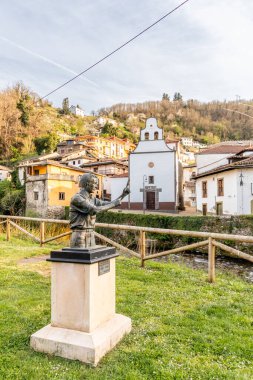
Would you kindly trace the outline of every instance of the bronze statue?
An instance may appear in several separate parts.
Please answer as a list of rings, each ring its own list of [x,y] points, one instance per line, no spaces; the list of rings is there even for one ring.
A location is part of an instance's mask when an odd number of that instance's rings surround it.
[[[96,245],[95,241],[94,230],[96,218],[96,214],[99,212],[108,210],[121,204],[121,200],[130,193],[129,186],[127,185],[120,196],[112,202],[103,201],[91,195],[98,188],[98,178],[92,173],[83,174],[79,183],[81,190],[72,197],[70,205],[70,227],[72,230],[72,234],[70,242],[70,248],[82,248],[93,247]]]

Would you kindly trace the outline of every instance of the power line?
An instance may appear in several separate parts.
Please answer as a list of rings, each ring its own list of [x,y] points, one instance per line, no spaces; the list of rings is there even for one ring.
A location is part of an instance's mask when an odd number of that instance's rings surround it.
[[[253,108],[253,106],[246,103],[242,103],[240,102],[239,104],[249,107]]]
[[[41,100],[47,97],[60,89],[68,84],[88,71],[117,52],[130,43],[150,29],[167,17],[173,13],[181,7],[186,3],[190,1],[191,0],[185,0],[180,4],[172,10],[166,14],[149,26],[130,39],[120,46],[99,60],[81,72],[53,90],[44,96],[39,99],[40,100]]]
[[[241,115],[246,116],[253,119],[253,116],[247,115],[249,114],[244,113],[234,110],[226,108],[221,108],[224,110],[240,114]]]

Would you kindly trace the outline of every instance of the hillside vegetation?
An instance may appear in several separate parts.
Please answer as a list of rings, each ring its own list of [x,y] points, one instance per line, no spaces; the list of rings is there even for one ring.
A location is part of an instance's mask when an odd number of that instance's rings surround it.
[[[71,114],[66,107],[56,108],[46,100],[40,100],[39,96],[26,87],[21,82],[0,92],[0,159],[2,164],[6,163],[15,162],[26,156],[54,151],[58,142],[72,135],[100,132],[102,136],[116,136],[120,138],[128,138],[133,141],[137,141],[140,128],[144,126],[145,118],[152,116],[156,117],[160,126],[164,128],[166,137],[177,138],[184,136],[190,136],[204,143],[215,143],[225,140],[252,139],[253,119],[242,114],[253,115],[253,101],[229,102],[218,102],[202,103],[196,100],[184,101],[179,93],[175,94],[172,101],[167,94],[163,94],[162,100],[133,104],[117,104],[107,108],[101,108],[91,116],[79,117]]]
[[[253,138],[253,101],[227,102],[223,102],[215,101],[207,103],[202,103],[196,100],[190,100],[184,101],[179,93],[176,93],[172,101],[167,94],[163,94],[162,100],[158,101],[148,101],[143,103],[131,104],[120,103],[107,108],[103,108],[99,110],[99,114],[108,115],[121,122],[126,124],[131,129],[136,132],[138,128],[142,127],[146,117],[156,117],[160,126],[164,128],[165,135],[171,138],[179,138],[183,136],[190,136],[203,143],[211,144],[226,140],[247,140]]]
[[[92,121],[95,117],[89,116],[84,118],[78,117],[69,113],[64,113],[62,109],[55,108],[47,101],[43,101],[39,100],[39,96],[28,89],[21,82],[12,87],[0,92],[0,160],[5,161],[15,161],[27,155],[31,155],[35,153],[49,152],[54,150],[59,140],[64,140],[68,135],[83,134],[87,132],[86,125]]]

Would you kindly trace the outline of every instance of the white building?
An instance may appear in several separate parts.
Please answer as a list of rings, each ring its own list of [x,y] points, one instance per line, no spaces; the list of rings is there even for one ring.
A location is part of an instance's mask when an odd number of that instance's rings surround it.
[[[193,164],[191,165],[183,166],[183,191],[184,205],[190,207],[196,207],[196,184],[195,180],[191,179],[196,175],[196,166],[197,165]]]
[[[192,137],[182,137],[181,140],[182,145],[186,147],[192,147],[193,145],[193,141]]]
[[[253,154],[249,155],[240,153],[228,159],[229,163],[198,174],[196,177],[196,185],[197,211],[201,212],[204,215],[208,214],[225,215],[238,215],[253,214]]]
[[[84,117],[85,116],[85,112],[78,106],[71,105],[71,107],[69,109],[70,112],[75,115],[78,116]]]
[[[0,165],[0,181],[7,180],[5,179],[10,180],[11,178],[11,169],[7,167]]]
[[[111,200],[113,200],[120,196],[123,190],[126,186],[129,178],[128,177],[128,173],[124,173],[122,174],[116,175],[112,177],[107,177],[106,176],[107,180],[106,186],[104,185],[105,190],[107,185],[108,190],[107,190],[111,195]],[[125,199],[124,197],[124,202],[126,205],[126,201],[128,204],[128,198],[130,197],[126,197]],[[105,180],[104,183],[105,185]],[[109,182],[108,180],[109,178]]]
[[[227,141],[211,146],[207,149],[203,150],[195,155],[197,168],[197,173],[202,173],[228,163],[227,158],[241,151],[245,148],[252,146],[252,141]]]
[[[131,192],[129,196],[129,200],[122,203],[122,207],[138,210],[146,209],[151,210],[176,211],[178,206],[177,183],[177,166],[176,151],[166,145],[163,135],[163,130],[158,127],[156,118],[147,119],[145,128],[140,131],[140,140],[135,150],[129,155],[129,168],[130,188]]]
[[[204,148],[208,145],[204,144],[200,143],[201,142],[195,141],[191,138],[193,137],[182,137],[181,140],[182,145],[185,147],[191,147],[201,149],[199,148]]]

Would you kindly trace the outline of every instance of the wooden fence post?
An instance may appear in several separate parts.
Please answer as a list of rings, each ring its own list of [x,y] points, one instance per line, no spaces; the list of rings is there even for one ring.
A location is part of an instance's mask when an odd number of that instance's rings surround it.
[[[141,267],[144,267],[145,266],[145,262],[144,260],[146,253],[146,233],[144,231],[140,231],[140,247],[141,263]]]
[[[10,225],[10,221],[7,217],[6,222],[6,237],[7,241],[10,241],[11,233]]]
[[[45,222],[40,222],[40,246],[43,246],[45,238]]]
[[[215,252],[216,248],[213,244],[212,239],[213,238],[209,237],[208,252],[208,279],[210,283],[214,283],[215,281]]]

